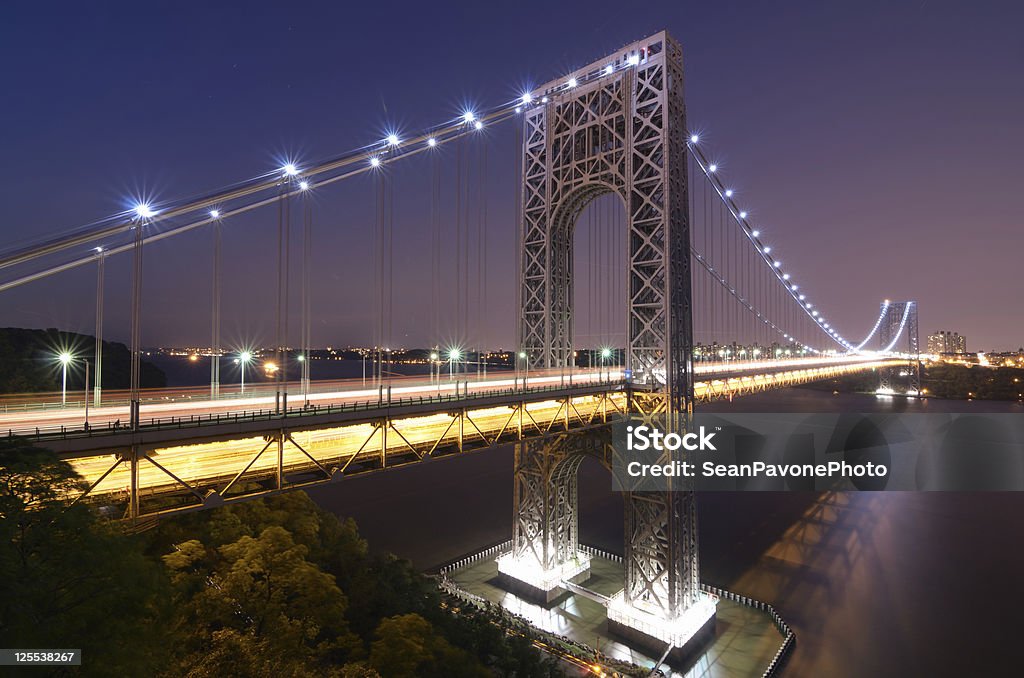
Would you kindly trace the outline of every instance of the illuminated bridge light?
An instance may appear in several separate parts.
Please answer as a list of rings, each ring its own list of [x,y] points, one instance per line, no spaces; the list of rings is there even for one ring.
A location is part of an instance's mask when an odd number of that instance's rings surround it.
[[[310,185],[307,181],[304,180],[299,183],[299,186],[300,190],[304,191],[309,189]]]
[[[632,66],[638,65],[640,62],[640,58],[639,54],[632,54],[627,58],[627,63]]]
[[[708,170],[711,174],[716,172],[718,168],[717,164],[713,164],[709,165]]]
[[[727,198],[731,198],[735,192],[731,189],[726,189],[725,191],[725,195]]]
[[[773,265],[774,265],[775,268],[780,268],[782,264],[781,263],[780,261],[775,261]]]
[[[531,104],[533,100],[532,94],[528,92],[522,95],[521,100],[522,104],[527,105]]]
[[[438,143],[436,138],[432,137],[429,137],[427,141],[427,145],[430,147],[435,147]]]
[[[578,86],[578,81],[575,77],[571,77],[567,82],[567,87],[572,88],[574,88]]]
[[[210,217],[214,219],[218,219],[220,216],[220,211],[216,209],[212,209],[209,213]]]
[[[396,134],[392,133],[387,135],[386,140],[387,144],[394,146],[395,145],[400,145],[400,139]]]
[[[154,216],[155,212],[148,204],[144,203],[139,203],[134,208],[134,212],[138,218],[150,218]]]
[[[473,122],[476,118],[475,113],[471,111],[465,111],[462,117],[463,121],[467,124]]]
[[[298,174],[298,170],[296,166],[292,163],[288,163],[282,167],[281,171],[287,176],[294,176]]]
[[[741,219],[746,219],[747,215],[747,211],[740,211],[739,215]],[[755,232],[753,233],[754,237],[757,237]]]
[[[613,65],[608,64],[604,69],[604,73],[605,75],[609,75],[613,73],[614,69]]]
[[[475,122],[474,126],[476,130],[479,130],[483,128],[483,122],[479,120]]]
[[[759,237],[760,233],[760,231],[758,230],[753,230],[751,235],[755,238]]]
[[[369,162],[371,166],[376,167],[380,166],[381,162],[380,158],[375,156],[371,157]]]
[[[699,135],[696,134],[692,134],[690,138],[690,143],[695,144],[699,142]]]

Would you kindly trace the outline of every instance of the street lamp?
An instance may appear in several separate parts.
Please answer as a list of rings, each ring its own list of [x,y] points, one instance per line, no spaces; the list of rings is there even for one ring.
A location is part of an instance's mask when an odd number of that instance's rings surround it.
[[[520,351],[518,354],[518,358],[523,361],[524,370],[523,385],[524,390],[527,384],[529,364],[527,358],[529,357],[525,351]]]
[[[602,362],[602,368],[605,367],[607,359],[611,356],[612,353],[610,348],[604,347],[606,348],[602,348],[600,353]],[[607,375],[610,379],[610,370]],[[601,375],[599,370],[599,380]]]
[[[449,351],[450,380],[454,379],[454,363],[460,360],[462,354],[460,348],[451,348]]]
[[[63,351],[56,357],[61,364],[62,368],[62,407],[66,406],[67,373],[68,369],[68,365],[72,362],[73,357],[68,351]]]
[[[240,394],[244,394],[245,376],[245,369],[247,364],[254,358],[250,351],[243,351],[239,354],[238,363],[239,361],[241,378],[240,387]]]

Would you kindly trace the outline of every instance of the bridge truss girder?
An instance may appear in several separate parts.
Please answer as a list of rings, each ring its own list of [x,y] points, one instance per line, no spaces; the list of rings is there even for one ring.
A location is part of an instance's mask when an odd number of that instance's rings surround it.
[[[109,459],[111,463],[93,464],[94,474],[85,474],[88,485],[76,499],[124,506],[124,518],[136,520],[204,509],[275,493],[341,480],[353,475],[529,439],[554,436],[562,432],[604,425],[624,415],[626,396],[618,387],[576,395],[553,395],[547,401],[535,393],[499,408],[476,409],[471,400],[430,415],[437,421],[424,428],[422,414],[403,416],[400,411],[384,410],[365,419],[333,427],[310,428],[301,417],[279,418],[271,428],[241,438],[250,441],[247,454],[237,454],[213,471],[190,475],[190,468],[203,465],[204,459],[224,454],[220,447],[239,442],[239,435],[215,436],[198,445],[186,438],[181,446],[127,444],[111,447],[107,453],[68,459],[79,470],[83,462]],[[349,443],[335,446],[302,442],[304,435],[336,431],[339,440],[348,436]],[[347,432],[359,428],[358,438]]]

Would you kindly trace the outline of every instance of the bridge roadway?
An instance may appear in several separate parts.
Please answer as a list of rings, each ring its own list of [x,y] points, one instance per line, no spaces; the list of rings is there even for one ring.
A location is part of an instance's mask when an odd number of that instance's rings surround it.
[[[90,429],[83,429],[84,408],[74,406],[59,408],[12,398],[0,400],[0,429],[53,449],[70,462],[90,486],[88,494],[110,503],[127,497],[131,515],[139,516],[191,510],[264,493],[335,480],[350,475],[543,435],[598,426],[626,413],[629,390],[644,387],[628,384],[619,369],[587,370],[532,370],[525,385],[509,371],[493,372],[483,379],[457,382],[430,380],[426,375],[392,379],[389,402],[386,388],[365,388],[359,379],[315,383],[306,405],[294,389],[285,414],[274,413],[274,396],[265,389],[213,399],[195,389],[146,391],[144,395],[142,425],[134,432],[126,428],[127,405],[116,403],[89,410]],[[734,397],[893,364],[895,359],[866,355],[696,364],[698,400]]]

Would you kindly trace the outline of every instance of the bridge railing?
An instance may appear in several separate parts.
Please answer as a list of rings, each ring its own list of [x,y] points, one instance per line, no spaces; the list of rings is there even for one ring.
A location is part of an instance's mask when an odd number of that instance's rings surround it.
[[[608,381],[590,381],[580,384],[558,384],[513,388],[480,390],[471,393],[424,395],[320,405],[310,403],[280,411],[270,408],[264,409],[164,417],[143,418],[138,429],[152,431],[282,419],[289,419],[384,409],[395,407],[436,403],[469,403],[504,395],[510,396],[539,393],[592,390],[595,386],[618,387],[626,383],[622,378]],[[33,441],[60,440],[101,436],[130,431],[127,425],[116,421],[72,427],[61,425],[14,428],[7,428],[7,438],[22,437]]]

